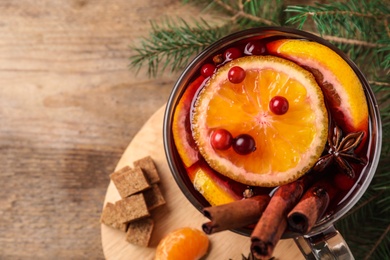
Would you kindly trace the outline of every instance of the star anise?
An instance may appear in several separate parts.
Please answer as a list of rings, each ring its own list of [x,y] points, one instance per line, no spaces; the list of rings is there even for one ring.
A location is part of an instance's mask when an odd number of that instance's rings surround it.
[[[351,133],[347,134],[344,138],[341,128],[336,125],[329,131],[328,138],[328,145],[327,143],[328,154],[321,157],[316,163],[313,168],[313,170],[318,171],[322,171],[334,162],[341,171],[350,177],[354,178],[355,174],[354,170],[350,163],[365,164],[366,160],[357,156],[355,153],[355,150],[359,145],[363,137],[364,133],[363,131]]]

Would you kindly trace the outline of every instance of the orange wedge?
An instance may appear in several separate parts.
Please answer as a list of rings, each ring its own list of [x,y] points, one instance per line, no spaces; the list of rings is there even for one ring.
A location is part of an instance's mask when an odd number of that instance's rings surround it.
[[[177,260],[181,259],[192,260],[197,260],[206,254],[209,246],[209,241],[207,236],[201,231],[197,229],[188,227],[184,227],[171,232],[165,237],[161,240],[157,247],[156,251],[155,260]]]
[[[188,169],[188,175],[196,190],[201,193],[204,198],[209,202],[211,206],[215,206],[229,203],[241,199],[241,198],[232,191],[224,181],[219,178],[211,169],[202,163],[195,165]]]
[[[221,174],[238,182],[255,186],[273,187],[294,181],[310,169],[321,155],[326,142],[328,130],[328,117],[322,92],[312,74],[290,61],[281,58],[270,56],[251,56],[236,59],[221,67],[209,81],[199,95],[195,105],[192,123],[194,139],[199,147],[199,151],[211,167]],[[252,136],[256,148],[248,154],[241,154],[231,147],[227,149],[213,149],[211,137],[215,129],[226,129],[235,139],[242,134]],[[270,101],[276,96],[281,96],[288,100],[289,108],[284,114],[275,114],[270,108]],[[233,83],[228,79],[231,75],[230,70],[233,66],[244,69],[245,78],[240,83]]]
[[[172,126],[172,131],[175,145],[180,156],[185,166],[189,167],[193,164],[199,159],[198,152],[194,147],[195,147],[193,139],[191,135],[190,126],[190,113],[191,105],[193,97],[198,90],[201,86],[205,79],[205,78],[201,76],[189,85],[183,95],[180,99],[175,109]]]
[[[319,43],[302,40],[297,40],[285,39],[275,41],[268,44],[267,48],[270,53],[276,55],[289,59],[306,68],[313,73],[322,89],[326,98],[329,102],[329,107],[332,112],[332,116],[336,122],[344,131],[349,132],[365,131],[367,138],[368,124],[368,108],[363,88],[358,77],[345,60],[335,52],[329,48]]]

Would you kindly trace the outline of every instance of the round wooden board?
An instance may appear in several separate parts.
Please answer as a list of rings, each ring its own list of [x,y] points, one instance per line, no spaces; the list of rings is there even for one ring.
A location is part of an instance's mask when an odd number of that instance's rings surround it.
[[[132,167],[133,161],[140,159],[146,156],[151,156],[157,166],[161,179],[160,188],[166,200],[166,205],[152,211],[152,215],[155,221],[155,225],[149,247],[146,248],[132,245],[125,241],[125,233],[106,226],[102,224],[101,229],[102,243],[104,254],[107,259],[153,259],[158,242],[167,234],[173,230],[186,226],[200,228],[202,223],[208,221],[185,197],[180,190],[172,176],[166,160],[162,138],[162,130],[164,111],[165,107],[161,107],[145,124],[131,142],[125,151],[117,165],[116,170],[127,165]],[[249,253],[250,243],[250,238],[229,231],[225,231],[216,234],[210,235],[210,249],[206,259],[223,259],[242,260],[242,254],[246,255]],[[293,241],[289,240],[281,240],[278,244],[274,252],[274,256],[276,260],[304,259]],[[110,182],[104,202],[104,206],[108,202],[114,202],[120,199],[120,196],[112,182]]]

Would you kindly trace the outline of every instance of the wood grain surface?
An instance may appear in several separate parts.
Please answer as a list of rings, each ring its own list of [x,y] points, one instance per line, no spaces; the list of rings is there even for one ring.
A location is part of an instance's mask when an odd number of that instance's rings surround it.
[[[146,78],[144,69],[136,75],[128,66],[131,53],[129,45],[138,42],[140,38],[146,36],[150,27],[150,20],[158,20],[168,16],[190,17],[199,13],[194,7],[184,6],[180,0],[109,0],[1,0],[0,5],[0,225],[0,259],[103,259],[99,219],[109,181],[108,175],[113,171],[126,148],[141,127],[153,113],[165,103],[177,75],[163,74],[154,79]]]

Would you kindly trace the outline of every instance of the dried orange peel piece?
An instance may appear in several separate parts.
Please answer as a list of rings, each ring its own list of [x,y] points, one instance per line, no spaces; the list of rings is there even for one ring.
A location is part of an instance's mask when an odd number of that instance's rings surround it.
[[[219,69],[206,85],[196,100],[192,122],[193,136],[198,146],[199,151],[211,167],[220,173],[234,180],[248,185],[270,187],[281,185],[296,180],[311,168],[320,156],[324,148],[328,131],[328,117],[322,92],[312,74],[290,61],[272,56],[251,56],[237,59],[230,62]],[[213,130],[220,128],[228,130],[233,137],[243,134],[248,134],[254,138],[256,143],[256,150],[250,154],[242,155],[237,154],[232,148],[225,150],[218,150],[213,148],[210,142],[210,136]],[[286,114],[276,115],[270,111],[269,102],[275,96],[284,96],[289,102],[289,108]],[[242,82],[237,84],[231,83],[228,79],[229,69],[235,66],[239,66],[245,70],[246,76]]]

